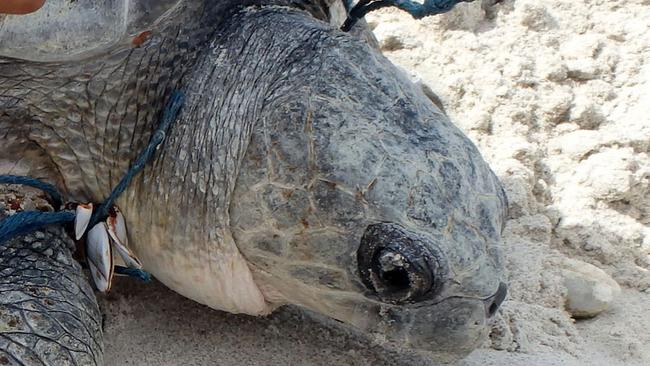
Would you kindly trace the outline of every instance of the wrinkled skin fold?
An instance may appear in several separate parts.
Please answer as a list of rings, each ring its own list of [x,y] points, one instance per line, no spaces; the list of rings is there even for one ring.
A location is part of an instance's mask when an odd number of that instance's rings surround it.
[[[498,246],[507,201],[498,181],[473,145],[428,98],[375,49],[357,37],[342,33],[328,24],[328,11],[320,4],[295,1],[294,8],[271,6],[239,8],[227,3],[182,2],[165,20],[152,25],[144,40],[118,42],[116,46],[78,61],[40,62],[0,58],[0,139],[5,147],[0,152],[0,161],[28,174],[56,181],[73,199],[100,201],[112,188],[148,139],[167,95],[174,89],[183,89],[187,102],[155,159],[118,201],[129,227],[130,243],[146,269],[174,291],[211,307],[236,313],[265,314],[284,304],[296,304],[341,321],[371,336],[430,353],[441,362],[464,356],[485,339],[488,320],[505,296]],[[102,358],[98,356],[78,364],[91,364]],[[100,331],[92,328],[93,339],[100,339]]]

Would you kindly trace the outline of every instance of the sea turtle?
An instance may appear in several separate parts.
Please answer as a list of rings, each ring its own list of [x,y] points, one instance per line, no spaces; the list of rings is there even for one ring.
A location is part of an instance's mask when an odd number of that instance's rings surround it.
[[[186,95],[185,105],[157,154],[117,202],[128,226],[130,246],[146,270],[171,289],[202,304],[228,312],[263,315],[284,304],[296,304],[393,343],[433,353],[440,361],[468,353],[485,339],[487,322],[505,298],[498,248],[507,205],[504,190],[474,145],[423,92],[374,48],[362,23],[349,34],[339,30],[346,7],[337,0],[230,0],[84,1],[48,0],[40,10],[27,16],[7,15],[0,19],[0,172],[33,176],[57,184],[70,200],[102,202],[148,140],[170,91],[180,88]],[[70,253],[71,240],[61,227],[52,227],[13,239],[0,247],[0,364],[101,364],[101,318],[93,293]],[[4,215],[20,206],[30,192],[3,190]]]

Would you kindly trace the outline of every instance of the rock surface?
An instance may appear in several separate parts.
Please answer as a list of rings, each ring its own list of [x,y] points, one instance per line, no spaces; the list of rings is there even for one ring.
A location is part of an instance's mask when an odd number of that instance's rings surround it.
[[[593,317],[608,309],[620,294],[621,290],[618,284],[608,275],[604,271],[593,265],[573,259],[566,258],[558,265],[560,266],[566,289],[566,310],[575,318],[588,318]]]

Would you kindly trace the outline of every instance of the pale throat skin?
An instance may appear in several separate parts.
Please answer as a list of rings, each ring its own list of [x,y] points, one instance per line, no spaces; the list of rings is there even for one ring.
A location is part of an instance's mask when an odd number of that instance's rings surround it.
[[[177,20],[154,30],[147,44],[74,64],[34,63],[0,59],[0,138],[7,147],[0,152],[0,160],[24,167],[14,157],[29,151],[30,164],[20,173],[39,175],[59,182],[74,199],[102,201],[149,137],[167,95],[176,87],[186,93],[186,104],[155,158],[117,202],[127,219],[130,243],[148,272],[180,294],[219,310],[256,315],[266,314],[282,304],[294,303],[352,325],[368,333],[381,334],[415,348],[460,354],[470,352],[485,337],[487,317],[484,302],[500,288],[501,268],[498,246],[506,208],[505,192],[474,146],[425,95],[386,59],[364,42],[340,31],[300,10],[276,7],[251,8],[226,18],[206,15],[202,6],[179,7]],[[387,301],[360,278],[358,255],[362,239],[373,224],[385,225],[409,240],[417,241],[436,266],[432,289],[417,299]],[[214,19],[220,19],[217,32],[203,29]]]

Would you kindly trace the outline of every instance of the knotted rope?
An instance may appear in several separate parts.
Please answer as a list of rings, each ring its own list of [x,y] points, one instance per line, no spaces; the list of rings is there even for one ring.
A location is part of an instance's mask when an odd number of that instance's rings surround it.
[[[29,233],[50,225],[59,224],[63,225],[73,223],[75,218],[75,212],[68,210],[61,210],[63,197],[54,185],[29,177],[9,175],[0,175],[0,184],[16,184],[29,186],[42,190],[50,196],[55,212],[25,211],[16,213],[0,221],[0,246],[15,236]],[[161,122],[157,127],[147,145],[120,181],[113,189],[106,199],[93,213],[88,227],[92,227],[99,222],[107,218],[109,209],[128,186],[131,181],[144,167],[152,157],[156,149],[163,141],[170,126],[175,120],[184,101],[184,94],[175,90],[164,108]],[[115,269],[116,273],[124,274],[141,279],[147,283],[150,279],[150,274],[141,270],[116,266]]]

